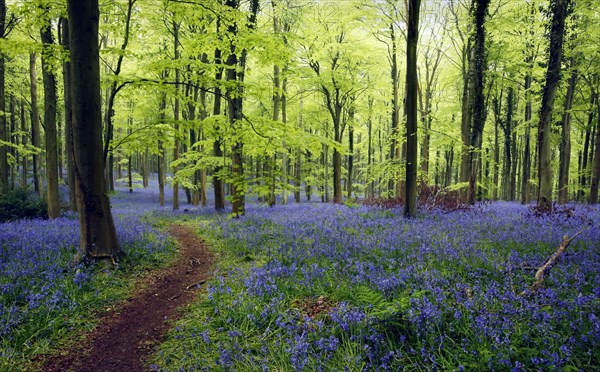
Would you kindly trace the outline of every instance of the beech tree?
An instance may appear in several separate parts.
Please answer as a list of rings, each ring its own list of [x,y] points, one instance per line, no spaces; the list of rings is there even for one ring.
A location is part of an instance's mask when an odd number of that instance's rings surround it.
[[[547,70],[541,105],[538,129],[538,182],[539,186],[538,190],[537,207],[543,211],[552,211],[552,195],[553,183],[551,161],[552,156],[551,151],[551,121],[557,87],[560,79],[561,64],[565,24],[570,0],[552,0],[552,22],[550,32],[550,43]]]
[[[417,52],[417,47],[419,28],[419,20],[420,0],[410,0],[408,4],[407,54],[406,81],[406,102],[407,120],[406,137],[407,147],[405,204],[404,211],[405,217],[416,217],[417,177],[418,160],[417,155]]]
[[[78,0],[67,0],[69,27],[72,93],[73,101],[73,135],[74,169],[76,184],[76,194],[81,236],[79,256],[85,261],[107,258],[117,259],[122,253],[117,238],[108,198],[104,175],[104,160],[102,144],[102,132],[98,30],[99,20],[99,8],[97,0],[82,1]]]

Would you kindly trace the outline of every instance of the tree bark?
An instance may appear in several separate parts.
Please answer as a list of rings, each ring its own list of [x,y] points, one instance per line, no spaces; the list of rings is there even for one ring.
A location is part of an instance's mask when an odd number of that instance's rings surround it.
[[[65,146],[67,169],[67,178],[69,197],[69,209],[73,211],[77,211],[75,193],[75,179],[73,167],[73,144],[72,121],[72,110],[71,83],[71,73],[70,75],[71,64],[69,60],[65,60],[62,65],[63,71],[63,87],[65,127]],[[69,41],[69,31],[68,20],[65,18],[61,18],[59,23],[61,30],[61,44],[66,52],[70,50]]]
[[[37,85],[36,62],[36,53],[34,52],[30,54],[30,88],[31,100],[32,144],[36,148],[41,149],[41,133],[39,113],[37,99]],[[41,177],[40,173],[41,169],[40,154],[33,154],[33,174],[34,190],[41,195],[42,189]]]
[[[214,88],[215,94],[214,93],[213,115],[221,115],[221,90],[220,83],[223,77],[223,68],[221,65],[222,61],[221,56],[221,50],[216,47],[214,55],[214,64],[217,65],[215,76],[216,84]],[[222,166],[215,166],[212,177],[215,203],[215,210],[219,211],[224,209],[224,192],[222,178]],[[223,158],[223,152],[221,147],[222,139],[218,134],[213,143],[213,155],[217,158]],[[217,34],[220,30],[220,23],[217,19]]]
[[[567,93],[565,99],[564,110],[562,120],[562,132],[560,148],[559,178],[558,183],[558,203],[561,204],[567,203],[569,199],[569,179],[571,150],[571,111],[573,104],[574,97],[577,79],[577,71],[574,66],[574,59],[571,59],[571,65],[572,69],[568,84]]]
[[[104,174],[104,161],[102,143],[102,131],[98,37],[99,9],[97,0],[82,1],[78,0],[67,0],[67,7],[69,18],[70,53],[72,81],[74,157],[74,166],[77,185],[76,189],[80,227],[80,247],[79,256],[84,261],[88,261],[105,258],[115,259],[122,254],[118,241],[106,189]]]
[[[553,107],[556,94],[556,90],[560,79],[561,63],[563,45],[565,21],[570,0],[555,0],[552,4],[552,9],[553,15],[550,36],[550,44],[548,65],[546,75],[546,79],[543,92],[538,129],[538,189],[537,208],[542,211],[552,211],[552,192],[553,186],[551,160],[552,155],[551,142],[551,127]]]
[[[473,65],[473,82],[472,121],[471,144],[473,150],[470,157],[470,176],[467,202],[474,205],[477,191],[477,176],[480,164],[483,131],[486,118],[486,114],[485,99],[483,89],[485,71],[487,70],[487,61],[485,49],[485,29],[484,24],[486,15],[490,0],[477,0],[475,11],[475,36],[473,56],[474,56]]]
[[[0,53],[0,135],[0,141],[8,142],[6,123],[6,117],[3,113],[6,111],[5,82],[5,57],[3,53]],[[8,146],[0,144],[0,195],[5,194],[9,188]],[[5,0],[0,0],[0,39],[5,39],[6,35],[6,17],[7,9]]]
[[[174,114],[174,127],[175,133],[173,155],[173,162],[177,161],[179,157],[180,146],[179,135],[180,105],[179,91],[180,75],[180,68],[175,68],[175,91]],[[179,185],[177,179],[178,166],[173,164],[173,199],[172,210],[179,210]],[[174,51],[174,60],[179,60],[179,23],[173,21]]]
[[[48,60],[48,56],[51,55],[51,49],[54,42],[51,25],[50,22],[40,30],[41,39],[44,49],[44,53],[42,53],[42,70],[44,89],[44,112],[46,159],[47,204],[48,208],[48,217],[52,219],[60,216],[60,207],[58,191],[58,157],[57,134],[56,111],[57,106],[56,87],[56,77]]]
[[[355,110],[354,103],[352,103],[349,109],[348,115],[349,125],[348,129],[349,149],[348,162],[347,191],[347,195],[348,199],[352,199],[353,180],[354,164],[354,122]]]
[[[593,154],[593,161],[591,182],[589,203],[594,204],[598,203],[598,198],[600,179],[600,100],[596,99],[597,111],[597,124],[595,132],[595,148]]]
[[[521,203],[526,204],[530,202],[531,188],[530,180],[531,176],[531,156],[530,133],[532,113],[531,91],[530,93],[532,79],[530,71],[525,77],[525,82],[524,86],[525,90],[525,111],[524,120],[525,130],[524,141],[522,177],[522,188]]]
[[[406,79],[406,110],[407,114],[406,137],[407,150],[404,215],[407,219],[416,217],[417,182],[417,170],[418,166],[417,149],[418,144],[417,131],[417,52],[420,0],[410,0],[408,4],[407,56]]]
[[[27,133],[28,133],[26,121],[25,106],[25,100],[21,99],[20,107],[21,129],[23,134],[21,140],[22,146],[27,144],[28,137]],[[22,159],[21,187],[27,187],[28,165],[28,160],[27,156],[23,156]]]
[[[159,205],[164,207],[165,203],[165,189],[166,167],[166,150],[162,139],[158,139],[158,157],[157,166],[159,193]],[[165,112],[166,108],[166,93],[163,92],[161,95],[161,99],[159,109],[159,120],[161,124],[165,124],[166,114]]]

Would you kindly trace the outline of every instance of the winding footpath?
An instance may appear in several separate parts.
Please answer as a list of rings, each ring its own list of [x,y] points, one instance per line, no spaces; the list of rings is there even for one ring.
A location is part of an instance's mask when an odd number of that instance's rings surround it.
[[[214,259],[206,245],[195,233],[193,227],[182,225],[171,225],[168,232],[178,241],[179,247],[178,257],[175,262],[167,268],[155,271],[142,279],[136,285],[136,291],[130,299],[104,315],[93,332],[87,337],[86,341],[47,360],[42,370],[50,372],[66,371],[87,372],[100,372],[145,371],[148,357],[154,352],[156,346],[164,340],[166,333],[183,314],[183,308],[193,300],[199,284],[203,284],[209,277]]]

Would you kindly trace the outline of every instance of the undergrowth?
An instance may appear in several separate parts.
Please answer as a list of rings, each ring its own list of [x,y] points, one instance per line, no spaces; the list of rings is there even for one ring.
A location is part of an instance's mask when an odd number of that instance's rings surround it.
[[[418,219],[407,221],[393,210],[325,205],[258,208],[240,219],[202,217],[198,219],[199,233],[210,240],[221,261],[213,280],[154,358],[152,368],[158,371],[233,370],[247,371],[270,370],[351,371],[374,370],[594,370],[600,361],[600,278],[597,274],[598,250],[598,231],[590,229],[585,231],[547,278],[546,287],[533,295],[521,296],[521,291],[529,287],[533,279],[532,267],[540,266],[556,249],[565,233],[583,227],[576,218],[567,224],[551,219],[530,218],[522,207],[510,204],[497,204],[450,214],[432,211]],[[589,211],[576,211],[584,214],[590,212],[596,224],[600,216]]]
[[[115,217],[117,231],[125,256],[116,266],[108,263],[100,263],[88,267],[73,262],[78,242],[78,225],[76,220],[64,218],[49,221],[37,220],[22,221],[0,224],[0,371],[22,371],[39,370],[44,355],[58,352],[72,343],[79,342],[85,333],[93,329],[100,314],[110,309],[117,302],[124,299],[130,294],[137,276],[146,270],[164,265],[174,256],[174,242],[163,233],[150,226],[141,216],[124,215]]]

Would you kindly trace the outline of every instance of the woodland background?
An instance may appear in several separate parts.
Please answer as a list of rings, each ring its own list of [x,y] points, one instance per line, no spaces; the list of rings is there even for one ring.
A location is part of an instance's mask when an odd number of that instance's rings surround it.
[[[405,78],[408,3],[396,1],[182,1],[119,0],[100,3],[100,36],[104,141],[107,187],[113,191],[116,179],[128,180],[131,188],[148,185],[149,176],[158,175],[162,205],[166,186],[174,190],[173,209],[179,209],[178,188],[185,188],[188,203],[206,205],[208,194],[213,194],[216,209],[224,208],[226,196],[234,205],[234,212],[243,213],[244,195],[251,195],[268,204],[302,198],[340,202],[345,198],[405,198],[406,132]],[[463,200],[519,200],[525,203],[539,198],[541,122],[549,121],[549,150],[541,157],[549,162],[551,200],[596,202],[600,167],[599,114],[600,51],[598,47],[600,15],[591,1],[448,1],[423,1],[420,7],[417,55],[418,179],[430,195],[457,191]],[[69,145],[70,98],[63,87],[69,57],[66,33],[66,5],[61,1],[2,1],[0,5],[0,107],[0,176],[2,193],[21,187],[31,187],[48,199],[50,216],[58,216],[58,184],[73,185]],[[558,65],[560,77],[548,121],[540,116],[552,60],[551,42],[558,8],[565,9],[565,22]],[[474,104],[478,84],[483,102]],[[74,209],[74,190],[70,187],[70,206]],[[472,177],[476,177],[476,186],[467,191]],[[482,78],[474,84],[479,68]],[[483,10],[478,23],[477,8]],[[480,39],[484,49],[476,49]]]

